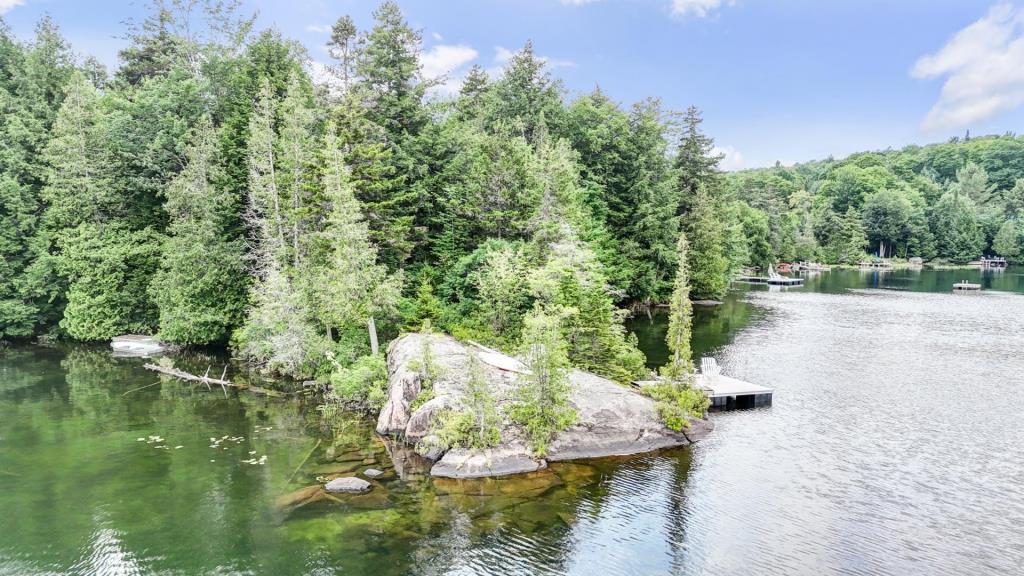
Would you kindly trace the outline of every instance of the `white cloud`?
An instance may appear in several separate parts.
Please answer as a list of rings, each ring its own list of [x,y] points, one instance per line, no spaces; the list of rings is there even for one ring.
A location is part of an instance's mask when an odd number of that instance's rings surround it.
[[[505,64],[509,62],[515,53],[514,51],[508,49],[501,46],[495,46],[495,51],[494,62],[501,64]]]
[[[921,57],[911,70],[911,76],[921,79],[946,77],[939,99],[930,110],[921,124],[925,130],[960,128],[1018,107],[1024,104],[1024,11],[1008,3],[1001,3],[992,7],[986,15],[958,32],[936,53]]]
[[[311,32],[318,33],[327,33],[331,32],[332,28],[330,25],[322,25],[313,24],[306,26],[306,30]],[[0,0],[1,2],[5,0]]]
[[[449,96],[455,94],[460,88],[464,79],[467,65],[478,57],[478,51],[468,45],[448,45],[438,44],[424,52],[421,58],[423,76],[428,79],[444,77],[444,82],[431,89],[433,93],[442,96]]]
[[[672,0],[671,11],[673,15],[683,17],[691,15],[698,18],[704,18],[710,15],[723,6],[733,6],[736,0]]]
[[[440,33],[436,32],[432,32],[431,36],[434,40],[439,42],[444,40],[443,36]]]
[[[477,50],[467,45],[442,45],[434,46],[422,54],[421,60],[424,76],[428,78],[438,77],[456,70],[477,58],[478,54]]]
[[[344,86],[341,79],[336,76],[329,65],[311,59],[306,65],[306,69],[312,82],[316,85],[320,85],[325,86],[330,94],[337,95],[343,94]]]
[[[25,0],[0,0],[0,15],[5,14],[17,6],[25,4]]]
[[[726,145],[727,146],[715,147],[711,153],[718,155],[722,155],[723,157],[719,164],[720,168],[725,171],[734,171],[742,169],[745,165],[744,157],[741,152],[732,146]]]

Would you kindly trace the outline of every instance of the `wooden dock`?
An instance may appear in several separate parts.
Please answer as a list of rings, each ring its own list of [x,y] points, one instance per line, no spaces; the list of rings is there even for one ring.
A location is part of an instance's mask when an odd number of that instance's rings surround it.
[[[758,284],[764,284],[778,286],[801,286],[805,283],[803,278],[777,277],[778,278],[769,277],[747,276],[740,276],[735,279],[738,282]]]
[[[770,405],[772,403],[773,389],[722,375],[701,375],[697,376],[696,385],[706,392],[712,403],[712,407],[729,408],[745,408]]]
[[[953,285],[953,292],[958,292],[981,291],[981,284],[973,283],[963,281]]]
[[[749,408],[772,405],[773,389],[726,376],[710,374],[709,375],[697,374],[694,386],[704,391],[711,401],[711,407],[724,409],[743,408]],[[647,380],[643,381],[634,381],[632,384],[640,388],[658,383],[660,380]]]

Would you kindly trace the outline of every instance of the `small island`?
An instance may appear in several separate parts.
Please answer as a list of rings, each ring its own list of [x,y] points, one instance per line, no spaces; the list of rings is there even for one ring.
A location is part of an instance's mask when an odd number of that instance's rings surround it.
[[[418,454],[434,462],[430,470],[431,475],[454,478],[470,478],[532,472],[544,468],[548,462],[633,454],[688,444],[702,439],[714,428],[709,420],[687,415],[688,425],[678,430],[671,429],[661,420],[655,400],[632,389],[597,375],[578,370],[568,371],[567,378],[571,387],[568,402],[576,416],[574,424],[555,434],[541,457],[531,448],[529,435],[509,420],[495,417],[494,429],[498,434],[493,445],[486,448],[448,447],[438,436],[446,412],[473,403],[472,379],[479,378],[493,394],[494,416],[515,404],[516,392],[521,380],[530,376],[522,369],[507,370],[479,359],[481,348],[444,335],[412,333],[397,338],[388,350],[388,397],[377,421],[377,433],[399,438],[415,446]],[[433,364],[434,378],[425,372],[424,351]],[[426,402],[416,403],[422,393],[431,396]]]

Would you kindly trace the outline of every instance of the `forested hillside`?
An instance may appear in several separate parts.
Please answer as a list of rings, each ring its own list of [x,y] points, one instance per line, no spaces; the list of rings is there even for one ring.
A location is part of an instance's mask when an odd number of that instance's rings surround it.
[[[723,174],[698,110],[669,111],[655,98],[621,106],[599,90],[573,99],[526,42],[498,76],[474,67],[456,96],[442,99],[433,88],[442,80],[421,75],[421,40],[392,1],[379,6],[372,28],[359,31],[349,17],[339,17],[330,37],[330,81],[314,80],[305,50],[273,30],[255,31],[252,17],[211,3],[156,3],[148,20],[130,28],[119,68],[111,73],[91,59],[77,57],[50,20],[39,22],[35,38],[21,40],[0,26],[0,339],[63,338],[95,342],[126,332],[152,333],[166,341],[187,345],[229,344],[237,355],[264,369],[296,377],[328,377],[355,390],[379,374],[382,360],[368,355],[367,322],[372,318],[385,337],[425,325],[506,348],[518,345],[525,325],[553,325],[562,334],[572,364],[624,381],[644,372],[644,359],[622,325],[626,305],[667,301],[672,293],[682,231],[692,299],[719,298],[737,269],[785,258],[855,263],[868,248],[891,255],[967,261],[989,250],[1016,259],[1022,246],[1018,216],[1024,208],[1024,143],[1013,137],[981,138],[782,168]]]
[[[744,222],[751,247],[761,247],[753,253],[753,261],[818,259],[834,263],[857,263],[866,249],[875,255],[963,263],[991,253],[1015,260],[1021,258],[1024,221],[1024,139],[1010,135],[955,139],[947,143],[857,154],[840,161],[831,160],[728,174],[727,195],[742,203],[742,211],[752,214]]]

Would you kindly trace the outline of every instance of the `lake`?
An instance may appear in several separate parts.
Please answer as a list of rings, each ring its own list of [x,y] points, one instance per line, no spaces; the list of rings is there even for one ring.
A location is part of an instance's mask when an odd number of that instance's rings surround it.
[[[763,286],[735,286],[721,306],[695,309],[694,354],[717,356],[727,374],[775,388],[774,406],[713,414],[716,432],[694,447],[635,457],[559,465],[544,473],[510,480],[434,482],[397,461],[404,481],[368,421],[343,415],[329,422],[302,400],[282,400],[188,385],[145,371],[139,359],[113,358],[104,346],[13,347],[0,354],[0,574],[587,574],[732,574],[1019,574],[1024,562],[1024,443],[1021,394],[1024,384],[1024,269],[1001,271],[830,271],[810,277],[805,287],[774,292]],[[371,493],[287,511],[276,505],[280,498],[329,474],[370,468],[385,470]],[[659,310],[629,322],[654,366],[664,359],[665,313]],[[217,354],[193,353],[176,361],[185,369],[216,372],[226,360]],[[952,294],[949,287],[961,279],[982,282],[981,294]]]

